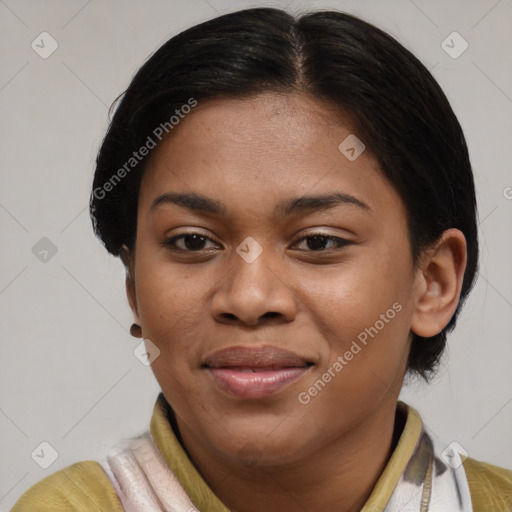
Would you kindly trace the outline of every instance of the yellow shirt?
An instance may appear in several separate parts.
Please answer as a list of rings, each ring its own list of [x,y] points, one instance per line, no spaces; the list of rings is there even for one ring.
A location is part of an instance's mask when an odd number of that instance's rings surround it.
[[[110,481],[97,461],[88,460],[73,464],[39,481],[22,495],[10,512],[125,512]],[[194,504],[201,512],[229,512],[209,487],[186,454],[174,433],[167,416],[164,395],[160,393],[155,404],[150,426],[150,431],[156,445]],[[512,512],[512,471],[468,458],[464,463],[473,506],[473,512]],[[361,512],[384,510],[399,479],[414,450],[422,429],[422,421],[418,413],[408,405],[406,423],[397,445],[392,455]]]

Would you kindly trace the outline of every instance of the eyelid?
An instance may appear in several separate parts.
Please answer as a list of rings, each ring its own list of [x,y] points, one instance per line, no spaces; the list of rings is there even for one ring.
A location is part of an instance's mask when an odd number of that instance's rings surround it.
[[[306,239],[311,238],[316,236],[324,238],[328,240],[335,240],[335,247],[329,248],[331,249],[317,250],[318,251],[312,250],[307,251],[305,252],[318,253],[327,252],[335,250],[340,250],[345,247],[354,243],[354,242],[346,238],[334,235],[327,234],[322,232],[312,232],[314,233],[309,233],[303,236],[299,239],[293,244],[294,246],[298,244]]]
[[[198,253],[201,251],[189,251],[181,249],[174,247],[176,240],[183,238],[187,236],[197,235],[205,239],[210,242],[213,242],[214,244],[221,245],[221,244],[217,242],[210,236],[203,233],[199,231],[185,231],[185,232],[174,234],[170,236],[165,237],[161,244],[164,247],[170,247],[181,252]]]

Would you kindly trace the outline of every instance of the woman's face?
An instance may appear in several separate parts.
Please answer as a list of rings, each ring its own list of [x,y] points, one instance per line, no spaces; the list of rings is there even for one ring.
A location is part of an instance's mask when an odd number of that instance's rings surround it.
[[[300,95],[283,96],[269,93],[242,100],[212,100],[199,103],[151,154],[140,188],[135,258],[135,302],[143,335],[161,350],[151,367],[168,402],[175,410],[180,428],[197,438],[205,449],[232,460],[249,458],[262,464],[291,462],[312,453],[360,425],[385,407],[394,408],[406,368],[414,303],[415,280],[404,207],[399,195],[383,176],[374,157],[350,140],[339,146],[352,133],[348,118],[342,123],[326,105]]]

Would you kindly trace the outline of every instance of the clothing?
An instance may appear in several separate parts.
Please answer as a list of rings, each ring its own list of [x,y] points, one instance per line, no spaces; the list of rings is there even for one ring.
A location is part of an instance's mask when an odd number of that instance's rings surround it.
[[[142,504],[144,497],[146,487],[159,498],[154,499],[155,510],[217,512],[229,512],[208,486],[184,451],[173,428],[169,406],[161,392],[155,405],[149,431],[139,437],[119,443],[109,455],[100,461],[81,461],[57,472],[38,482],[22,495],[10,512],[121,512],[125,511],[110,477],[121,492],[135,491],[131,501]],[[429,474],[441,479],[434,479],[433,490],[429,506],[448,512],[462,510],[472,512],[512,512],[512,471],[468,458],[462,465],[456,465],[458,455],[453,454],[451,465],[443,464],[439,457],[440,448],[424,426],[418,413],[405,403],[399,401],[398,405],[406,414],[405,426],[391,457],[361,512],[395,512],[401,508],[409,490],[412,499],[402,512],[421,511],[421,498],[428,501]],[[455,491],[452,497],[467,490],[471,497],[462,509],[443,508],[443,503],[435,505],[436,489],[442,492],[442,484]],[[133,452],[123,452],[129,445],[138,455],[140,461],[134,464]],[[169,499],[178,508],[162,507],[161,502]],[[127,512],[152,510],[137,505]],[[420,482],[422,486],[414,488],[414,481]],[[437,454],[436,458],[428,457],[429,453]],[[435,464],[424,464],[431,459]],[[449,465],[457,466],[454,471]]]

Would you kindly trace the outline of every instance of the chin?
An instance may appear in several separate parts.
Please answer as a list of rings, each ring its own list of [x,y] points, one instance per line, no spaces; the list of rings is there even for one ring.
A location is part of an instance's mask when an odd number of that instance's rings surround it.
[[[212,440],[219,452],[228,459],[248,467],[281,465],[295,462],[305,456],[306,439],[297,437],[297,430],[293,429],[295,433],[289,432],[282,432],[276,433],[275,424],[272,428],[258,429],[243,429],[238,426],[236,430],[229,428],[226,430],[239,432],[237,437],[225,436],[221,439]]]

